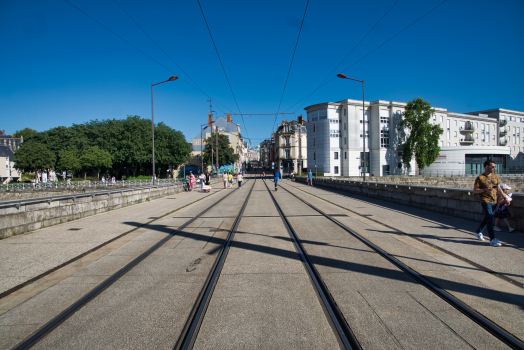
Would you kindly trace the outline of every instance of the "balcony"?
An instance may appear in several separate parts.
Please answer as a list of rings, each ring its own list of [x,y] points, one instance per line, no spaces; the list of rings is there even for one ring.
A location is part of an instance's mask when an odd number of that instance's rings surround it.
[[[475,127],[474,127],[473,123],[467,122],[464,127],[460,127],[460,133],[464,134],[469,133],[471,133],[475,131]]]
[[[505,146],[507,143],[507,139],[505,138],[501,138],[503,139],[499,139],[499,145],[501,146]]]
[[[507,121],[506,119],[503,119],[499,120],[499,122],[500,126],[504,126],[507,125]]]
[[[286,144],[287,143],[283,143],[282,142],[281,147],[291,147],[291,144],[290,143]]]
[[[460,140],[461,145],[462,144],[473,144],[475,142],[475,138],[470,136],[462,138]]]
[[[503,137],[507,135],[507,130],[502,130],[501,128],[500,133],[500,137]]]

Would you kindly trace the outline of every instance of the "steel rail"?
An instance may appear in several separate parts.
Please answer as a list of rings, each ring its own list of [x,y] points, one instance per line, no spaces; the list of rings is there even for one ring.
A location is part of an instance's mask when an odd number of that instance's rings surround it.
[[[446,291],[436,284],[432,282],[376,245],[351,229],[300,197],[285,188],[281,187],[287,192],[343,229],[372,249],[415,280],[424,286],[454,307],[459,311],[513,349],[524,350],[524,342],[519,339],[501,327],[470,307]]]
[[[34,345],[50,332],[58,326],[70,316],[94,298],[113,283],[125,274],[173,237],[179,232],[222,201],[234,192],[232,191],[216,202],[186,222],[176,230],[147,250],[125,266],[109,277],[76,302],[50,321],[39,330],[18,344],[14,349],[19,350],[28,349]]]
[[[184,350],[193,348],[195,342],[210,301],[229,251],[230,245],[235,235],[236,230],[239,224],[256,182],[256,178],[231,228],[219,254],[215,260],[214,264],[198,297],[189,316],[178,340],[174,347],[175,350],[183,349]]]
[[[318,297],[321,301],[321,304],[331,326],[340,345],[347,349],[361,349],[360,345],[346,321],[343,315],[310,258],[293,228],[287,219],[274,197],[266,182],[264,181],[266,187],[281,218],[292,239],[313,284]]]

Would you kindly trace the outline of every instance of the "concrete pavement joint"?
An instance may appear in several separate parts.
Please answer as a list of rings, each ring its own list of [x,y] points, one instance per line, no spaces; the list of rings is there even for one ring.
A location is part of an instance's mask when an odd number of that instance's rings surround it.
[[[420,238],[399,230],[396,228],[383,223],[366,215],[359,214],[359,213],[313,194],[297,187],[290,185],[289,186],[308,194],[331,204],[351,212],[359,216],[388,228],[408,237],[431,247],[466,263],[493,276],[497,277],[518,287],[524,290],[524,285],[510,277],[504,275],[474,262],[466,258],[456,254],[448,250],[441,247],[435,245]]]

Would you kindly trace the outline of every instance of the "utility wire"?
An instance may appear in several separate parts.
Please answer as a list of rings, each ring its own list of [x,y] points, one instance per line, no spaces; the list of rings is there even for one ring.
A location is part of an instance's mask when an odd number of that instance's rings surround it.
[[[67,0],[63,0],[95,22],[132,47],[165,69],[172,73],[177,74],[169,68],[164,65],[156,60],[146,53],[110,29],[94,18]],[[179,78],[183,81],[208,97],[211,98],[210,96],[206,94],[203,90],[187,81],[185,78]],[[219,104],[221,104],[225,109],[231,110],[219,102],[215,100]],[[174,63],[183,71],[175,62]],[[188,74],[184,72],[186,75]]]
[[[235,102],[238,110],[241,115],[244,126],[244,128],[246,131],[246,135],[248,135],[247,128],[246,129],[244,118],[241,112],[236,98],[229,80],[225,69],[220,56],[216,45],[214,40],[210,29],[200,2],[200,0],[197,0],[207,28],[209,33],[216,52],[220,63],[222,67],[225,76],[231,92]]]
[[[285,83],[281,97],[279,105],[277,110],[277,114],[275,115],[275,119],[272,130],[274,131],[274,129],[278,115],[282,102],[286,88],[289,77],[293,62],[296,51],[301,33],[307,10],[309,2],[309,0],[307,0],[307,1],[301,24],[297,38],[295,46],[292,57],[288,71]]]
[[[414,21],[410,24],[385,41],[366,54],[346,68],[342,71],[346,71],[351,68],[377,50],[406,30],[435,10],[449,0],[444,0],[439,4]],[[337,77],[332,77],[331,79],[324,83],[320,85],[308,95],[287,109],[288,110],[302,101],[306,100],[310,97],[317,91],[335,79]],[[295,110],[295,114],[299,110],[302,104]]]

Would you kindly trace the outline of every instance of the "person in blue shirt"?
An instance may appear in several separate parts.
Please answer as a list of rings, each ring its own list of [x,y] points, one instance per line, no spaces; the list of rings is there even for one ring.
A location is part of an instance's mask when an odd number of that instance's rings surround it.
[[[274,175],[275,191],[279,190],[278,189],[278,185],[280,176],[280,172],[278,168],[275,171]]]
[[[310,168],[309,170],[307,180],[308,185],[311,185],[312,187],[312,173]]]

